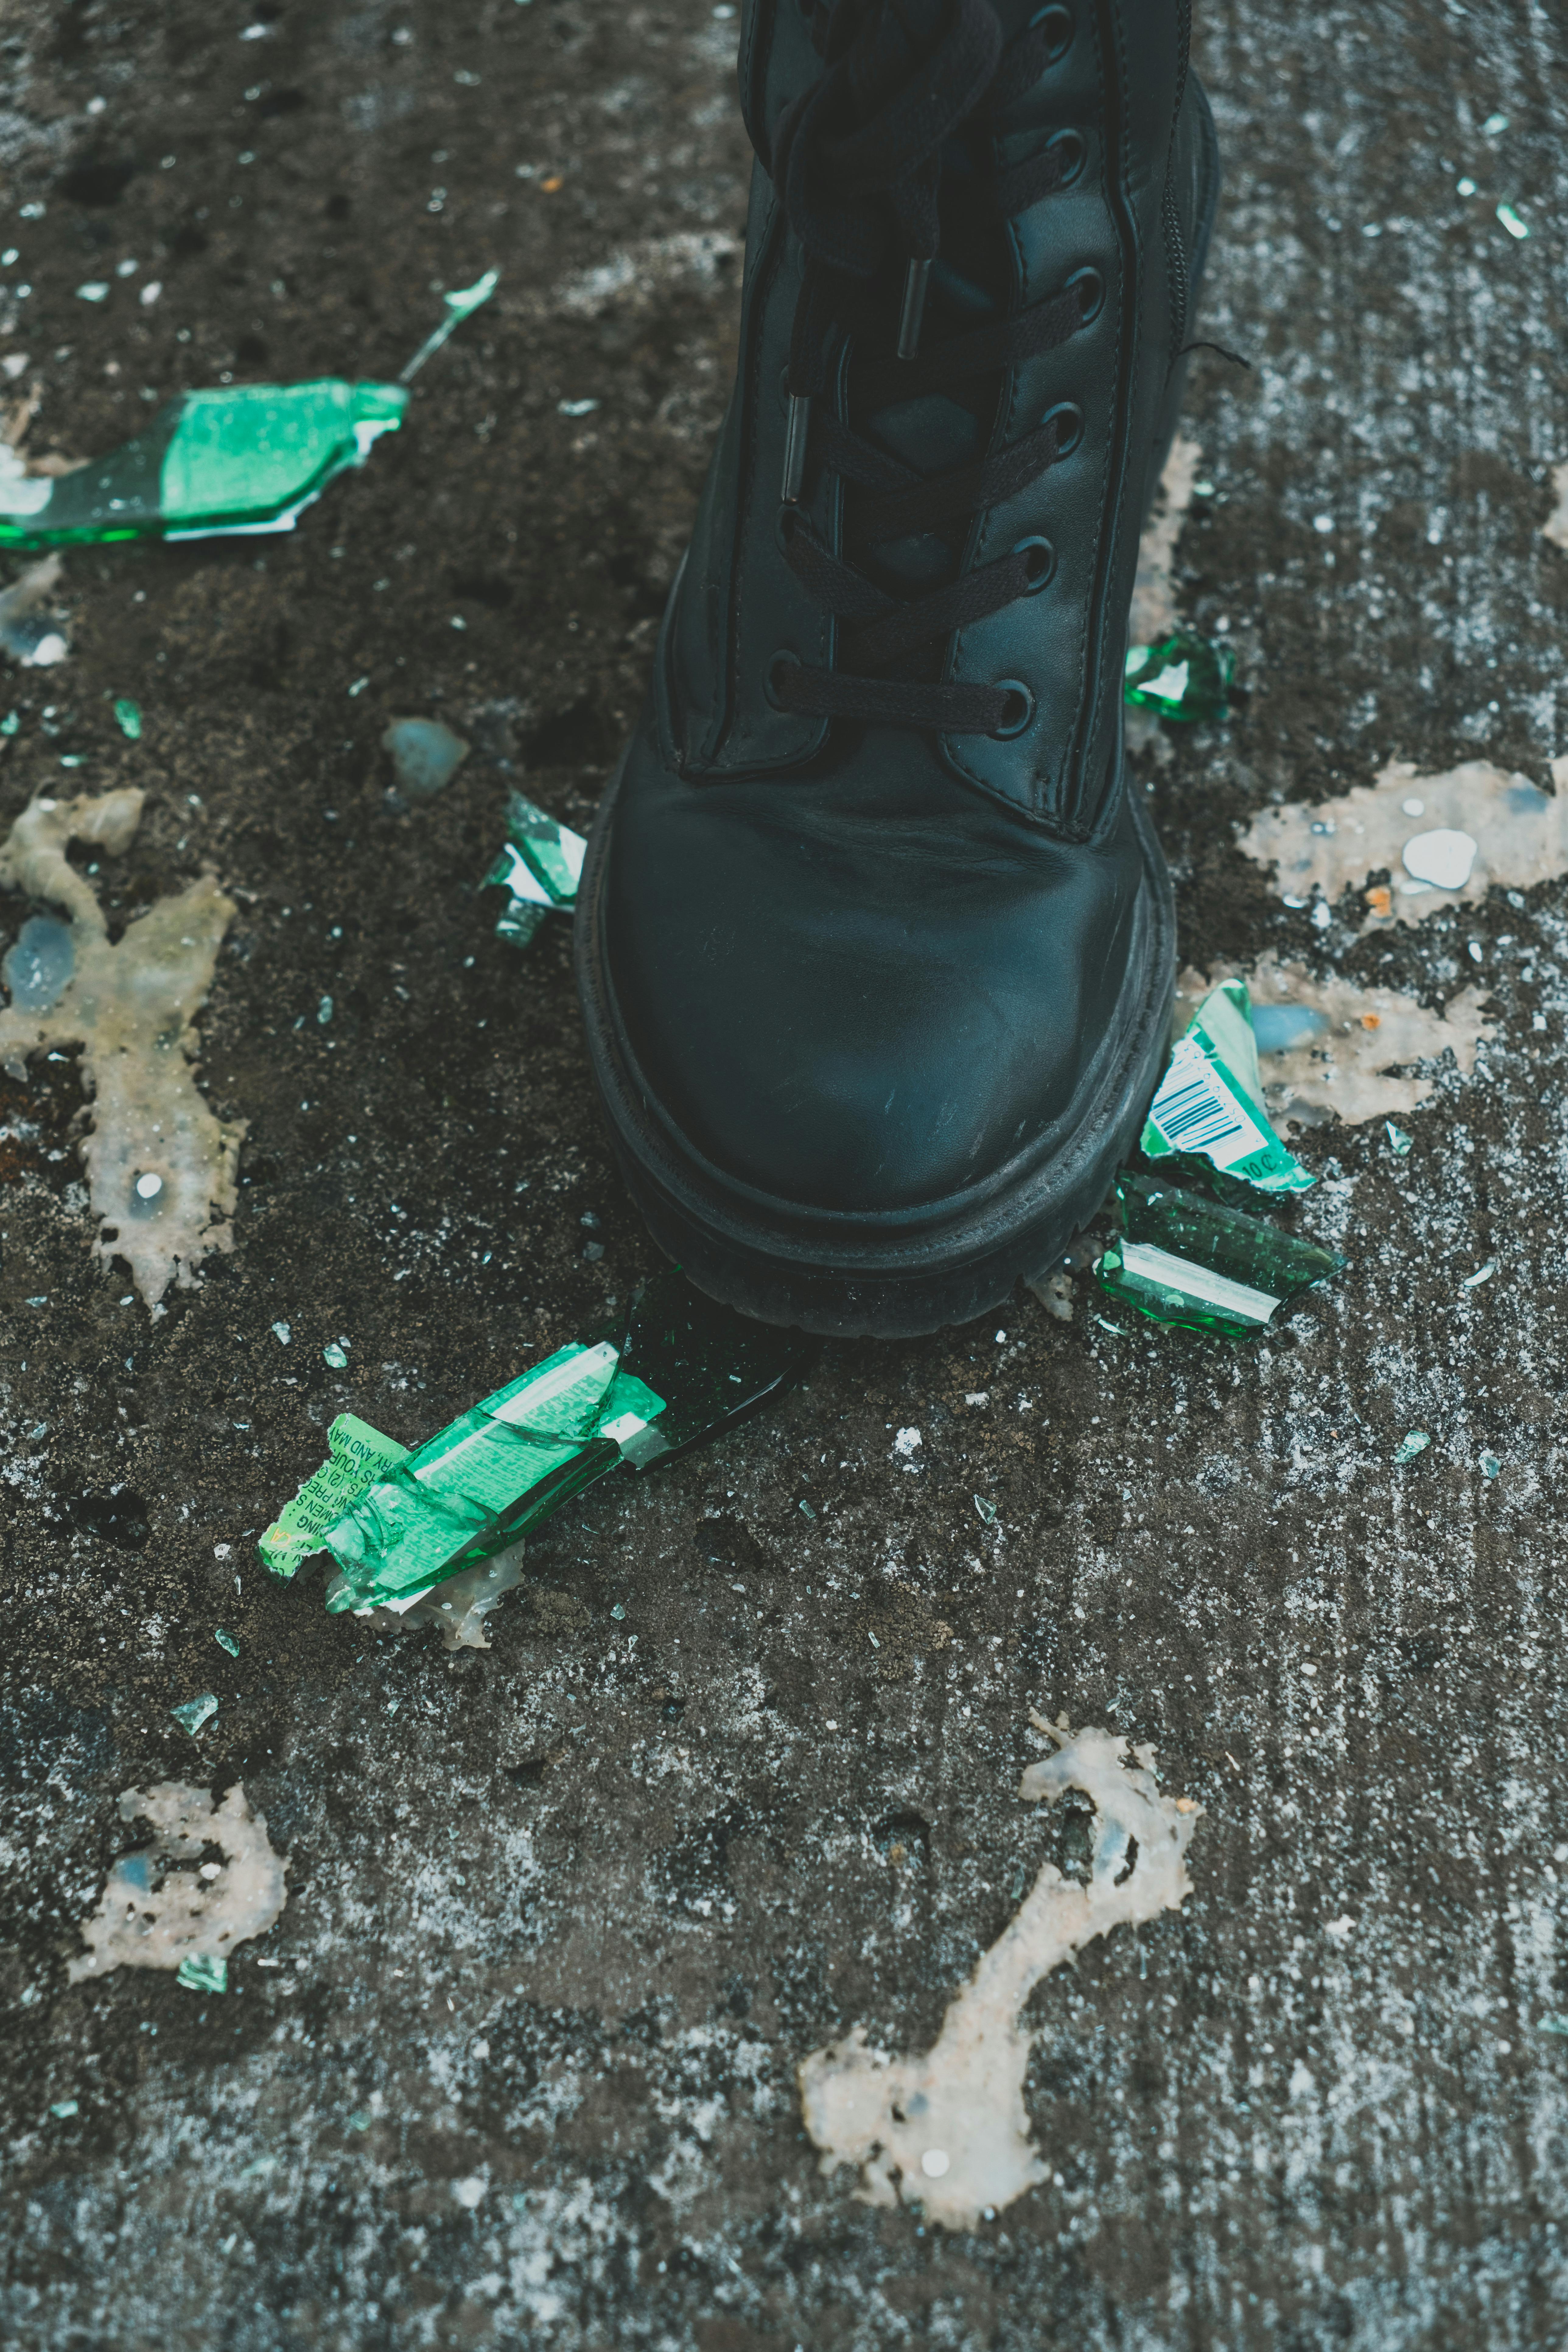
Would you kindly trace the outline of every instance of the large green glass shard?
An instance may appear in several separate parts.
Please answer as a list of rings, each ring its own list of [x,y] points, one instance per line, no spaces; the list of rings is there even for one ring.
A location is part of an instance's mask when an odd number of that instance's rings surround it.
[[[1186,723],[1225,720],[1228,716],[1228,691],[1234,677],[1235,656],[1228,646],[1181,628],[1154,646],[1131,647],[1125,659],[1124,699],[1129,705],[1149,709],[1163,717]]]
[[[1344,1257],[1208,1198],[1128,1171],[1118,1181],[1116,1199],[1121,1230],[1093,1268],[1105,1290],[1158,1321],[1239,1339],[1254,1338],[1269,1326],[1278,1307],[1345,1266]]]
[[[148,538],[173,540],[290,530],[301,510],[342,471],[363,464],[378,436],[400,426],[410,395],[403,385],[326,379],[289,385],[245,385],[187,393],[166,404],[144,432],[104,457],[52,478],[0,474],[0,546],[36,548]]]
[[[328,1591],[330,1610],[405,1609],[433,1585],[510,1544],[595,1480],[618,1466],[637,1472],[721,1432],[799,1374],[818,1344],[795,1332],[757,1325],[704,1298],[673,1268],[648,1283],[626,1314],[493,1392],[392,1466],[362,1481],[330,1525],[313,1516],[314,1548],[330,1551],[341,1572]]]
[[[507,841],[481,886],[501,885],[512,894],[496,926],[496,935],[520,947],[526,946],[548,911],[574,909],[586,847],[585,838],[551,817],[518,792],[509,796]]]
[[[1166,1073],[1151,1107],[1140,1147],[1145,1158],[1155,1161],[1172,1155],[1205,1160],[1225,1173],[1268,1192],[1300,1192],[1316,1181],[1275,1136],[1267,1115],[1248,992],[1245,982],[1234,977],[1209,992],[1173,1049]]]
[[[374,1480],[404,1460],[408,1450],[353,1414],[343,1413],[333,1420],[328,1435],[329,1456],[260,1538],[258,1548],[264,1564],[275,1574],[291,1579],[304,1559],[320,1550],[326,1532]]]

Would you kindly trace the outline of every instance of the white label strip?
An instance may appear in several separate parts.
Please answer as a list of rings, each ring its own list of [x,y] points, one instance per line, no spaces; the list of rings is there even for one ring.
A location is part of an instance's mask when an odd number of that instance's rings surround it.
[[[1268,1321],[1280,1300],[1149,1244],[1123,1243],[1118,1245],[1125,1271],[1161,1288],[1179,1291],[1200,1304],[1208,1305],[1243,1320],[1261,1325]]]

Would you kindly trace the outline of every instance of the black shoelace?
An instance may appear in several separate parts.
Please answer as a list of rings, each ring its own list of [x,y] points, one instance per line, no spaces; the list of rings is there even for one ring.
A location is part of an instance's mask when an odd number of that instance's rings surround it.
[[[820,670],[782,656],[770,672],[769,692],[782,708],[821,717],[1005,736],[1021,732],[1033,709],[1022,686],[931,681],[941,641],[1046,584],[1055,562],[1048,542],[1037,537],[921,594],[897,593],[871,575],[880,548],[933,534],[956,561],[974,514],[1016,495],[1077,445],[1084,422],[1075,404],[1060,404],[1032,431],[985,457],[940,474],[921,475],[830,414],[825,397],[836,334],[851,337],[852,403],[858,415],[998,375],[1065,341],[1097,314],[1105,294],[1098,271],[1080,268],[1053,299],[921,346],[922,317],[944,217],[995,227],[1074,179],[1085,162],[1084,142],[1069,131],[1048,139],[1024,163],[996,165],[994,134],[1005,108],[1033,84],[1070,38],[1073,20],[1065,6],[1047,7],[1006,47],[990,0],[837,0],[814,26],[826,69],[780,123],[771,171],[806,262],[793,327],[788,374],[790,406],[780,531],[785,559],[819,604],[840,624],[836,668]],[[827,546],[798,504],[808,463],[828,467],[851,488],[854,563]],[[983,161],[956,178],[952,144],[967,125]],[[902,298],[894,314],[884,293],[902,256]]]

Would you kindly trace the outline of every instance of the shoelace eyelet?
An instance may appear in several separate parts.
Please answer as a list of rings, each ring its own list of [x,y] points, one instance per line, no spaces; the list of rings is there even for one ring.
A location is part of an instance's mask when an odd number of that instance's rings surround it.
[[[764,698],[773,709],[783,711],[789,708],[780,698],[777,689],[778,681],[781,671],[787,669],[800,670],[803,667],[799,656],[787,649],[780,649],[774,653],[768,664],[763,681]]]
[[[1050,541],[1042,536],[1036,535],[1024,538],[1016,543],[1012,552],[1016,555],[1028,556],[1033,553],[1036,559],[1028,564],[1028,577],[1025,593],[1031,595],[1038,593],[1047,584],[1056,569],[1056,551]]]
[[[1102,274],[1094,265],[1087,265],[1071,273],[1066,282],[1066,289],[1078,293],[1083,324],[1088,325],[1098,318],[1104,306],[1105,299],[1105,281]]]
[[[1058,420],[1057,445],[1058,461],[1076,453],[1084,436],[1085,420],[1083,412],[1078,404],[1069,401],[1056,404],[1042,420],[1043,425]]]
[[[995,682],[997,688],[1008,698],[1008,709],[1004,717],[990,731],[998,740],[1012,740],[1023,734],[1032,723],[1036,709],[1035,696],[1026,685],[1016,679],[1004,679]]]
[[[1053,4],[1039,10],[1030,19],[1026,29],[1032,31],[1037,26],[1046,26],[1046,53],[1047,65],[1057,64],[1070,46],[1076,31],[1076,23],[1071,8],[1061,4],[1061,0],[1053,0]]]
[[[1088,160],[1088,142],[1082,132],[1069,127],[1054,134],[1047,141],[1046,152],[1064,151],[1060,179],[1058,184],[1058,188],[1070,187],[1081,176]]]

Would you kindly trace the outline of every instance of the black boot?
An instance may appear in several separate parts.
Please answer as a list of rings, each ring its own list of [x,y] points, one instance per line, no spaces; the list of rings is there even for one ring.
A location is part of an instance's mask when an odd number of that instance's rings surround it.
[[[980,1314],[1050,1265],[1097,1208],[1138,1130],[1164,1050],[1174,972],[1173,902],[1141,796],[1124,788],[1121,682],[1139,533],[1171,437],[1219,173],[1211,116],[1187,61],[1189,0],[751,0],[740,52],[742,98],[755,151],[738,382],[664,625],[647,711],[600,810],[578,898],[577,970],[592,1056],[626,1177],[656,1237],[705,1290],[758,1317],[838,1334],[910,1334]]]

